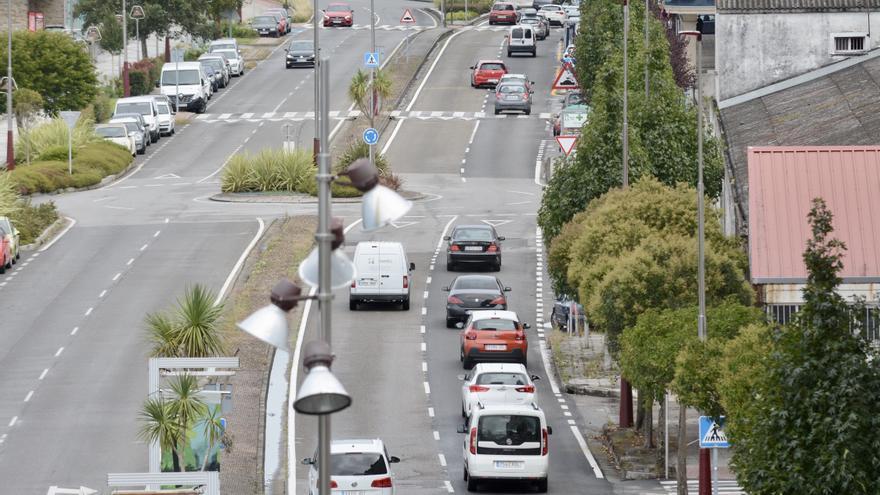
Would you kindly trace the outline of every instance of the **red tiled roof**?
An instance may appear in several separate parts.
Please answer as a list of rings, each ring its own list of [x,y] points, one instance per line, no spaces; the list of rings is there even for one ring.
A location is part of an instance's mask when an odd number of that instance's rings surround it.
[[[847,246],[840,275],[846,283],[880,282],[880,146],[797,146],[793,147],[749,147],[748,152],[749,207],[749,255],[752,282],[757,284],[780,283],[803,283],[807,275],[802,256],[810,233],[807,217],[813,198],[822,197],[833,214],[834,237],[843,241]]]

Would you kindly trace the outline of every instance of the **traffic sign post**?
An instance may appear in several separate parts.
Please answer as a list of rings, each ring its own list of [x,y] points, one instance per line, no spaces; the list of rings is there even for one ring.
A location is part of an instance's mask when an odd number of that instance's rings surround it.
[[[561,135],[556,137],[557,142],[562,150],[566,157],[568,157],[574,149],[577,141],[578,137],[577,135]]]
[[[718,466],[718,449],[729,448],[730,446],[724,427],[726,418],[722,416],[716,418],[709,416],[700,416],[699,421],[699,444],[701,449],[711,449],[711,464],[712,468],[711,483],[713,494],[718,495],[718,476],[717,472]]]
[[[373,128],[367,128],[363,133],[363,139],[364,143],[370,146],[373,146],[377,144],[379,140],[379,134],[377,130]]]
[[[580,88],[571,65],[566,63],[559,72],[553,83],[552,90],[576,90]]]
[[[364,66],[367,68],[379,68],[380,65],[379,60],[379,52],[364,52]]]
[[[80,116],[81,112],[77,111],[62,111],[58,113],[63,120],[64,120],[68,128],[68,156],[69,174],[72,175],[72,138],[73,130]]]

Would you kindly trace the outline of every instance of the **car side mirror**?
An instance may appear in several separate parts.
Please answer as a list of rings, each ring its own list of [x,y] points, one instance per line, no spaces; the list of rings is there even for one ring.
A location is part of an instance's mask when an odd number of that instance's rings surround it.
[[[553,430],[552,426],[547,425],[548,435],[552,435],[553,434]]]
[[[523,323],[523,329],[529,329],[531,328],[529,324],[527,323]]]
[[[447,241],[451,240],[451,237],[449,236],[445,236],[444,235],[443,240]]]
[[[497,239],[500,241],[505,241],[506,239],[506,237],[504,236],[499,236]]]
[[[416,268],[415,263],[411,262],[410,261],[409,267],[409,271],[414,271]]]
[[[504,287],[504,292],[508,292],[512,291],[511,287]]]
[[[285,52],[289,52],[289,48],[285,48],[284,50]]]
[[[457,379],[461,381],[465,381],[468,380],[468,376],[465,374],[459,374],[458,376],[457,374]]]
[[[315,464],[315,460],[311,458],[304,458],[303,460],[302,458],[301,464],[306,465],[311,465]]]
[[[156,88],[159,88],[160,86],[160,81],[157,81],[155,85]]]
[[[464,327],[464,323],[460,322],[457,322],[455,325],[456,328],[459,329],[463,329]]]
[[[467,433],[467,425],[465,424],[461,424],[456,428],[457,433],[461,433],[462,434]]]
[[[534,94],[534,90],[529,90],[529,94]]]
[[[542,379],[537,375],[532,375],[531,374],[530,379],[534,381]]]
[[[474,70],[475,68],[475,66],[470,66],[469,69]]]
[[[450,291],[450,287],[449,286],[445,286],[441,289],[445,292],[449,292]]]
[[[205,83],[205,79],[201,79],[201,84],[204,85]]]
[[[389,460],[389,463],[397,463],[401,462],[400,458],[395,456],[391,456],[388,460]]]

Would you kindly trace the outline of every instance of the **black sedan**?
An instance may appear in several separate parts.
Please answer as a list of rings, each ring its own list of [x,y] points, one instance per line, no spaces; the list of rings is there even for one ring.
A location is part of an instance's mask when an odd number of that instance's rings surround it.
[[[266,36],[279,37],[280,35],[278,28],[278,21],[273,15],[261,15],[253,18],[251,24],[252,29],[260,36]]]
[[[297,67],[315,67],[315,53],[313,40],[293,40],[285,50],[287,52],[286,59],[286,68]]]
[[[463,225],[455,227],[451,235],[443,237],[447,242],[446,258],[447,270],[452,271],[463,264],[479,264],[488,265],[495,271],[499,271],[501,267],[501,246],[500,242],[506,239],[502,236],[498,236],[494,228],[489,225]]]
[[[456,278],[450,286],[443,289],[448,292],[446,311],[446,328],[453,328],[456,323],[466,321],[468,317],[468,312],[472,310],[507,310],[508,306],[505,293],[511,291],[510,287],[505,287],[497,277],[488,275],[464,275]]]

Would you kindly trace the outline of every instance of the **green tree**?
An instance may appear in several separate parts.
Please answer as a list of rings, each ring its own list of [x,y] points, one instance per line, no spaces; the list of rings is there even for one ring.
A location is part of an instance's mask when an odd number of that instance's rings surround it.
[[[46,111],[53,114],[60,110],[81,109],[91,102],[97,90],[97,76],[87,53],[66,34],[47,31],[20,31],[13,34],[13,72],[18,86],[35,91],[41,95],[44,101]],[[5,67],[7,63],[7,54],[5,49],[0,54],[0,65]],[[0,99],[0,111],[5,112],[5,99]]]
[[[370,126],[374,127],[375,116],[372,114],[370,93],[372,87],[375,95],[381,102],[391,96],[393,82],[387,70],[376,69],[374,79],[371,85],[370,76],[370,72],[358,69],[350,83],[348,91],[349,96],[361,112],[361,113],[369,118]]]
[[[181,439],[186,436],[171,408],[171,404],[160,397],[154,398],[150,397],[145,401],[139,414],[141,425],[138,436],[142,440],[149,443],[157,442],[161,450],[171,452],[175,471],[181,471],[181,456],[178,456],[178,447],[181,443]]]
[[[190,430],[207,412],[207,407],[199,396],[200,388],[196,377],[186,374],[173,377],[168,383],[173,397],[169,400],[169,413],[176,420],[181,433],[178,439],[177,453],[182,471],[186,470],[184,456],[188,443]]]
[[[199,422],[204,428],[204,437],[207,445],[200,470],[204,471],[208,463],[212,450],[222,439],[224,432],[221,415],[221,409],[218,405],[214,407],[208,407],[206,412],[202,417]]]
[[[833,237],[832,215],[822,199],[816,198],[808,216],[812,234],[803,256],[808,275],[803,294],[804,303],[794,324],[774,331],[769,338],[771,350],[765,373],[751,383],[759,387],[749,396],[741,393],[721,399],[741,407],[730,412],[729,434],[734,445],[733,462],[740,483],[747,492],[758,495],[783,493],[814,494],[880,494],[880,456],[880,416],[876,411],[880,398],[880,358],[853,329],[848,304],[836,291],[839,285],[845,245]],[[729,374],[722,391],[742,391],[742,386],[732,386]]]
[[[145,317],[145,321],[148,334],[148,340],[151,346],[150,357],[180,357],[181,351],[178,339],[179,331],[179,327],[172,317],[165,313],[150,313]]]
[[[43,109],[44,105],[44,101],[42,97],[38,92],[25,88],[20,88],[13,93],[13,108],[16,120],[18,126],[26,136],[24,140],[26,144],[25,154],[27,163],[30,164],[30,141],[27,136],[34,125],[38,115]]]
[[[214,294],[204,286],[197,284],[187,289],[183,299],[178,301],[177,313],[176,318],[178,323],[177,340],[180,346],[182,355],[189,357],[205,357],[221,355],[224,350],[222,339],[218,330],[217,324],[222,314],[222,305],[214,305]]]

